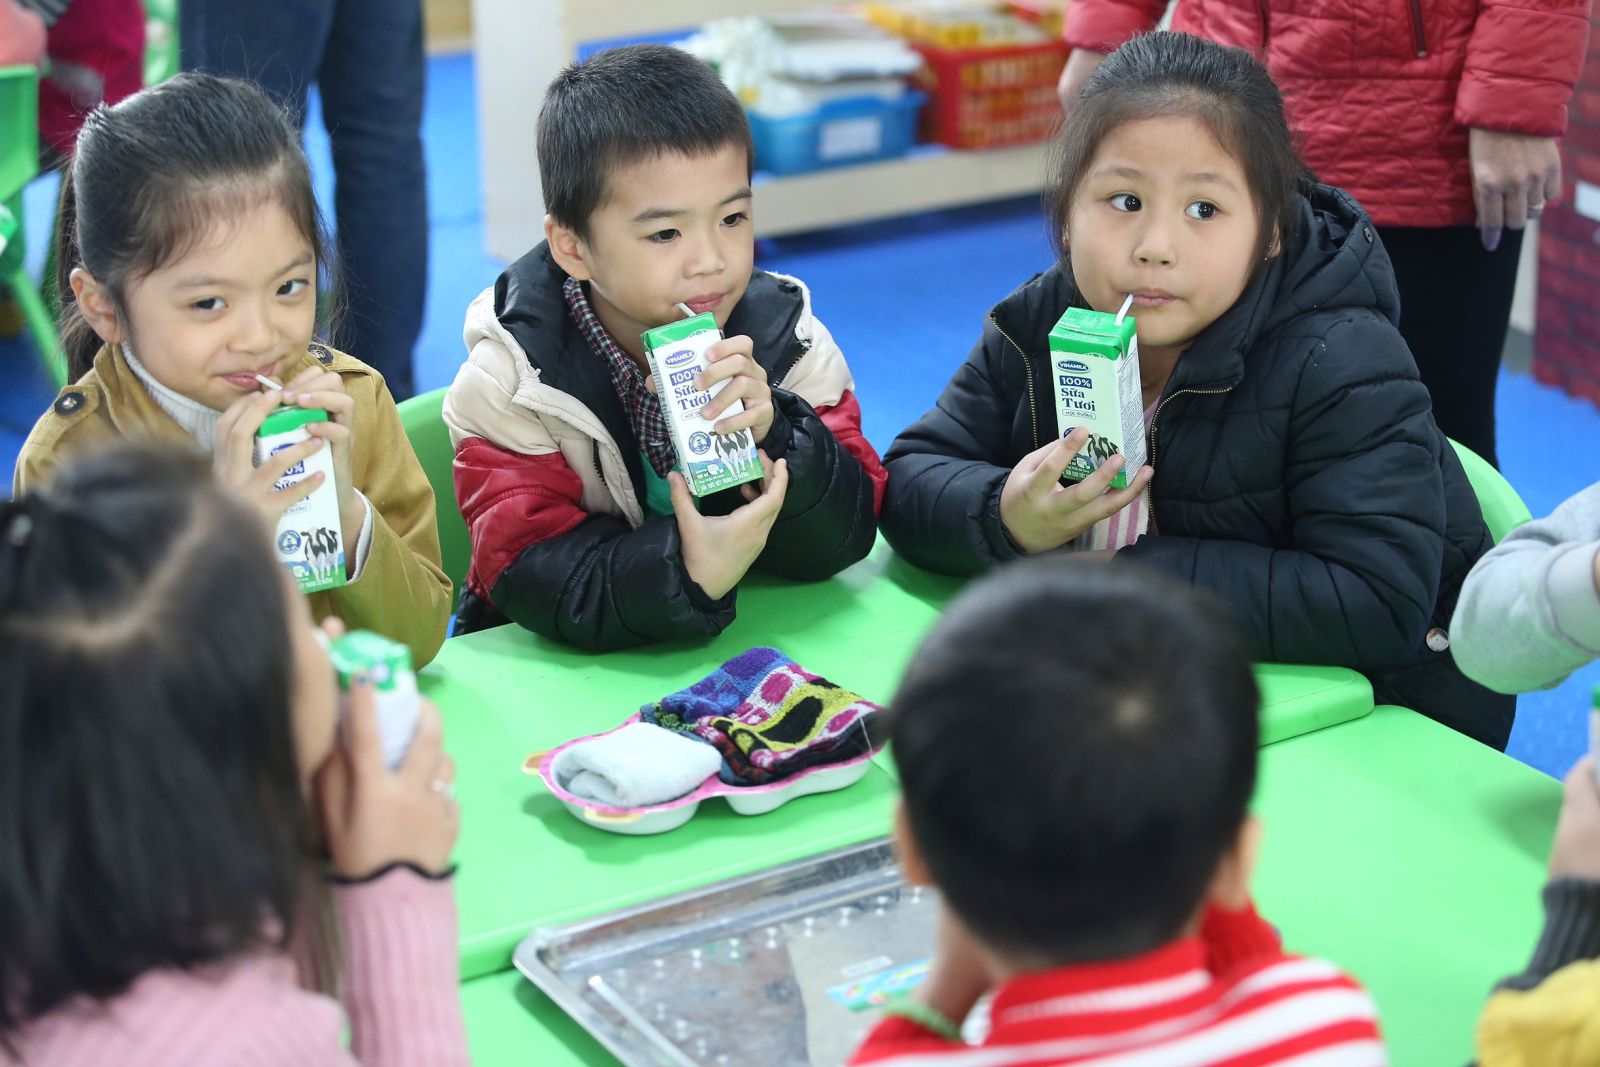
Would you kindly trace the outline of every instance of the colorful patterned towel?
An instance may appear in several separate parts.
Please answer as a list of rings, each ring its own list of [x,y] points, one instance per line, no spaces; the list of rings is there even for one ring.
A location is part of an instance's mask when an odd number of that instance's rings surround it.
[[[811,767],[848,760],[872,750],[871,722],[883,708],[806,670],[774,648],[754,648],[730,660],[702,680],[640,711],[645,721],[708,741],[722,754],[725,765],[720,777],[729,784],[759,785],[777,781]]]

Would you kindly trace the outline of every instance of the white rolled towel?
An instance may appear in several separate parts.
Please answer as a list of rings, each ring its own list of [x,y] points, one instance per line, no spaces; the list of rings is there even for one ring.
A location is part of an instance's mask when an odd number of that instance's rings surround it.
[[[666,803],[690,792],[719,770],[723,761],[714,747],[650,723],[636,721],[608,734],[570,746],[556,755],[551,767],[552,776],[561,787],[582,798],[613,807],[630,808]]]

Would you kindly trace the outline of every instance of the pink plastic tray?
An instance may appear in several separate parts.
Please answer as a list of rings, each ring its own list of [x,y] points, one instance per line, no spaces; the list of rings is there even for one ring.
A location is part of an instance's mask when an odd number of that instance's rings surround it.
[[[797,797],[847,788],[866,775],[875,749],[843,762],[811,768],[775,783],[757,786],[729,785],[713,774],[688,794],[663,804],[631,808],[612,807],[574,795],[557,782],[551,769],[558,754],[574,745],[614,732],[641,718],[635,713],[613,730],[574,739],[554,749],[529,756],[523,766],[530,774],[537,759],[537,772],[547,788],[576,818],[598,829],[620,834],[641,835],[664,833],[684,825],[696,814],[702,801],[718,796],[725,798],[734,811],[742,815],[762,815],[774,810]]]

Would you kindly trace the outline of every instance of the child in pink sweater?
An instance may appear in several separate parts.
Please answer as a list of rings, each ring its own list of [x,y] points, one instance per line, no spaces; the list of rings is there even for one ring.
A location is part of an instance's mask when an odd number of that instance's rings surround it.
[[[436,710],[426,705],[405,760],[392,772],[383,759],[370,680],[357,679],[341,730],[336,681],[304,600],[276,559],[260,516],[216,485],[203,461],[176,452],[125,448],[63,469],[52,484],[20,501],[0,503],[0,1061],[39,1067],[70,1064],[449,1065],[469,1062],[457,992],[456,927],[448,858],[460,824]]]

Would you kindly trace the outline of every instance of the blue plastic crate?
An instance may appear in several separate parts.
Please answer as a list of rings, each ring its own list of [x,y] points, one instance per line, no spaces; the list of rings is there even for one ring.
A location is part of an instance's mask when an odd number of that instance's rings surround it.
[[[753,112],[749,116],[755,148],[756,169],[776,174],[792,174],[838,166],[859,164],[901,156],[909,150],[914,140],[918,113],[927,96],[921,92],[910,91],[894,101],[867,95],[826,102],[814,112],[782,118],[769,118]]]

